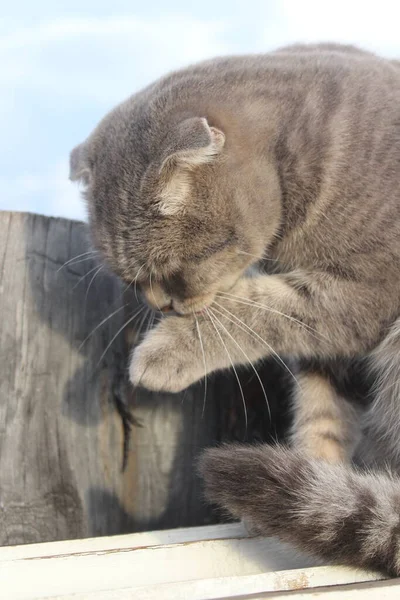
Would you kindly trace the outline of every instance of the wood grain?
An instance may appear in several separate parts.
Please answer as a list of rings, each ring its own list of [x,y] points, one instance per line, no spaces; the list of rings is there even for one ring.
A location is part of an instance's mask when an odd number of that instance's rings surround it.
[[[125,293],[119,281],[102,268],[95,255],[90,255],[86,226],[82,223],[23,213],[1,212],[0,220],[0,545],[30,543],[213,523],[219,517],[203,501],[200,484],[193,467],[200,449],[224,439],[243,439],[243,411],[235,379],[222,375],[211,379],[203,412],[204,389],[202,383],[180,395],[152,394],[142,391],[134,393],[127,380],[127,364],[131,342],[137,334],[138,321],[118,333],[136,308],[136,301],[132,288]],[[265,439],[274,435],[275,426],[269,425],[264,399],[247,372],[243,376],[250,422],[248,439]],[[272,396],[273,413],[286,400],[274,366],[270,365],[261,373]],[[142,427],[133,426],[126,469],[121,471],[124,437],[121,407],[130,410]],[[114,311],[114,316],[98,327]]]
[[[42,598],[57,600],[129,600],[217,600],[261,598],[354,598],[398,598],[400,587],[397,579],[384,581],[379,574],[337,566],[320,566],[316,560],[292,550],[274,539],[258,537],[249,538],[238,524],[150,532],[86,540],[66,541],[6,548],[0,548],[0,580],[7,593],[7,600],[38,600]]]

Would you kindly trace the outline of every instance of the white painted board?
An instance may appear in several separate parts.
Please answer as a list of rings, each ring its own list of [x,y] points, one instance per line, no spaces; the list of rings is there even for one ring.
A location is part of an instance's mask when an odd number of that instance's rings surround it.
[[[285,597],[290,591],[290,598],[306,598],[312,590],[314,599],[329,594],[329,599],[352,597],[350,598],[400,598],[400,585],[396,581],[384,581],[376,574],[336,567],[317,566],[315,560],[295,553],[275,540],[268,538],[248,537],[240,524],[214,526],[144,533],[111,537],[0,548],[0,597],[9,600],[126,600],[130,599],[141,600],[220,600],[252,598]]]

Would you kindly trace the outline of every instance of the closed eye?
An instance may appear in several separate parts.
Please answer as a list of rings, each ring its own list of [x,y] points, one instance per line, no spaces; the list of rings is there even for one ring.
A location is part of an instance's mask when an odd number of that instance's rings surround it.
[[[196,261],[204,260],[232,245],[236,242],[236,237],[233,232],[229,237],[222,241],[217,241],[211,245],[195,253],[188,256],[187,259],[190,261]]]

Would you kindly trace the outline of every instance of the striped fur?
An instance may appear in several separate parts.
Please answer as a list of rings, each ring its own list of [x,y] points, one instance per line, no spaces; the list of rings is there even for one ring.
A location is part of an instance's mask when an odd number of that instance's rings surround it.
[[[205,480],[205,488],[208,499],[222,507],[236,517],[245,518],[260,534],[276,536],[303,551],[317,556],[329,563],[342,563],[356,567],[383,571],[394,576],[400,576],[400,482],[388,473],[361,473],[342,464],[333,464],[309,458],[307,454],[281,447],[228,445],[221,448],[207,450],[201,459],[200,471]]]
[[[130,367],[131,383],[155,390],[178,392],[209,373],[277,355],[294,358],[301,366],[300,385],[295,392],[292,442],[295,450],[225,448],[207,453],[202,467],[210,497],[237,515],[248,517],[266,533],[275,534],[329,560],[379,568],[398,574],[399,483],[388,476],[354,472],[351,463],[400,465],[400,71],[397,63],[348,46],[324,44],[285,48],[265,55],[218,58],[169,74],[114,108],[71,156],[71,178],[84,182],[94,244],[114,271],[130,284],[135,283],[151,306],[177,314],[160,321],[133,351]],[[263,257],[274,266],[273,273],[248,276],[249,267],[259,266]]]
[[[294,419],[291,436],[291,442],[294,447],[304,450],[311,457],[324,459],[330,462],[346,462],[352,459],[353,453],[361,437],[360,416],[359,410],[345,398],[339,395],[328,379],[319,374],[311,373],[298,375],[294,396]]]

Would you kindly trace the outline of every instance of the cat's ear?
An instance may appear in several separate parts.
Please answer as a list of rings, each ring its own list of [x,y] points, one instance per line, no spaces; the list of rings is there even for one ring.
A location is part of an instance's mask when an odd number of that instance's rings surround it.
[[[164,149],[160,172],[174,166],[180,166],[188,168],[193,168],[197,166],[211,162],[221,151],[225,143],[225,136],[222,131],[209,125],[206,118],[194,117],[185,120],[181,122],[171,136],[168,146]]]
[[[88,163],[86,156],[86,150],[84,144],[80,144],[73,149],[70,154],[70,168],[69,179],[72,181],[77,181],[84,184],[86,186],[90,184],[91,178],[91,170]]]

